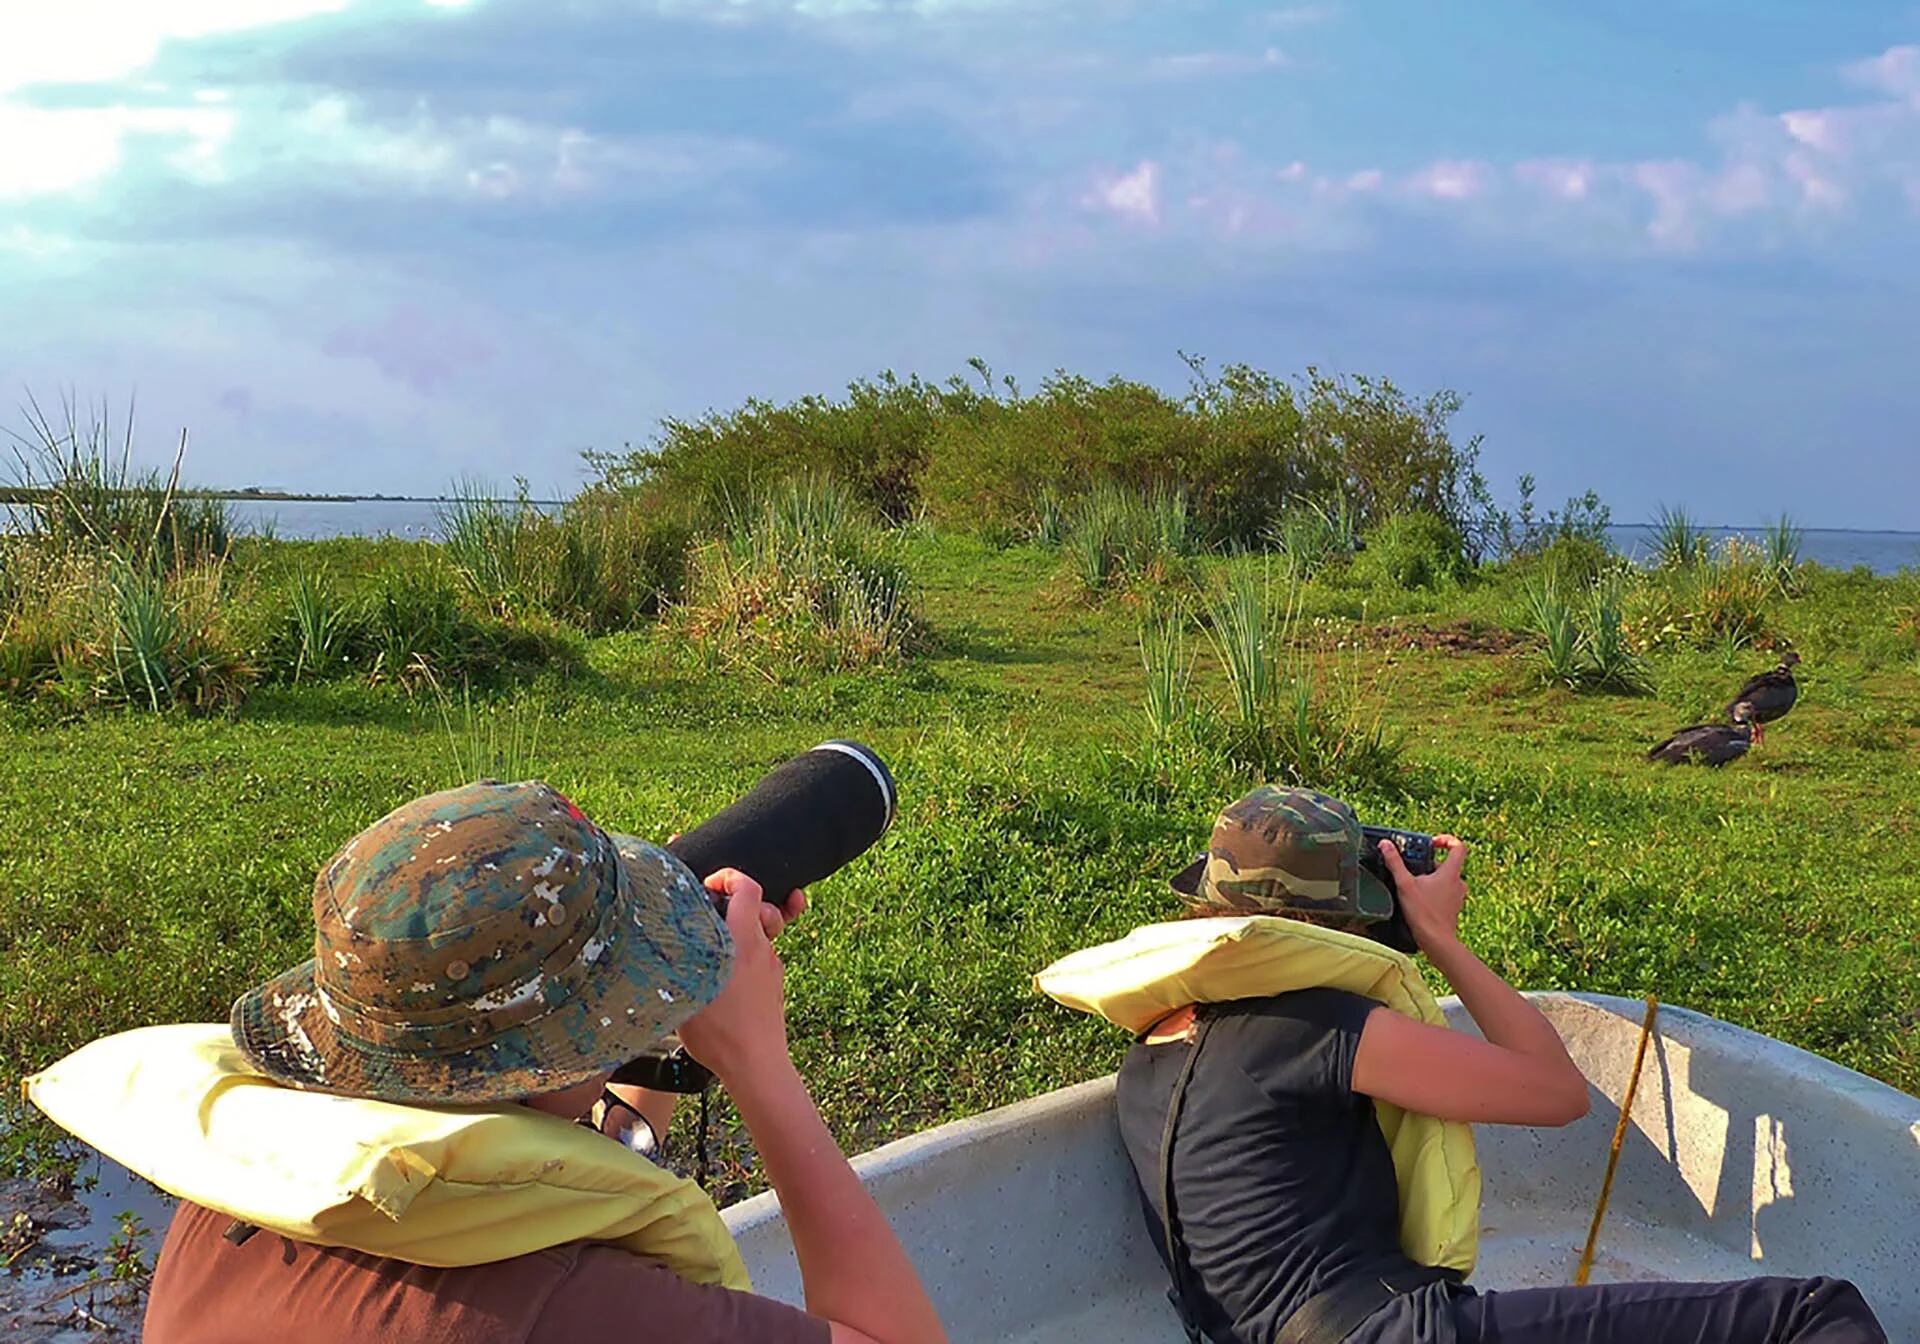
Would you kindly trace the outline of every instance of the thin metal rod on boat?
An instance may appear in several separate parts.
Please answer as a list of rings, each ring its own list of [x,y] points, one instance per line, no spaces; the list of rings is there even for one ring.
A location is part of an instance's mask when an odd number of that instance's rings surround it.
[[[1648,1045],[1657,1017],[1657,999],[1650,994],[1646,1000],[1646,1011],[1624,1097],[1613,1137],[1603,1182],[1574,1280],[1575,1286],[1584,1286],[1588,1282],[1621,1151],[1630,1121],[1633,1104]]]

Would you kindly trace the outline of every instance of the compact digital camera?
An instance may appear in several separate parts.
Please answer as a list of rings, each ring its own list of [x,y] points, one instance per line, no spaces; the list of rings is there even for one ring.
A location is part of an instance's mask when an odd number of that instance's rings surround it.
[[[1394,896],[1394,912],[1390,919],[1370,927],[1367,934],[1375,940],[1404,953],[1411,954],[1419,948],[1406,922],[1392,872],[1377,849],[1381,840],[1390,840],[1395,844],[1409,873],[1417,876],[1433,872],[1436,868],[1434,839],[1431,835],[1389,827],[1363,826],[1362,867],[1379,879]]]

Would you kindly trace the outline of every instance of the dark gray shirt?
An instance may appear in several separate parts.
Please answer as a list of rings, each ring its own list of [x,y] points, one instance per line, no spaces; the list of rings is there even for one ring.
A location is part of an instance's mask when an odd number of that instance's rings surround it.
[[[1399,1249],[1399,1195],[1392,1162],[1369,1098],[1351,1091],[1353,1062],[1364,1022],[1378,1004],[1361,996],[1322,988],[1208,1006],[1209,1035],[1191,1077],[1174,1144],[1175,1205],[1201,1301],[1195,1304],[1201,1329],[1222,1344],[1268,1344],[1287,1317],[1309,1297],[1342,1277],[1417,1270]],[[1191,1046],[1180,1041],[1132,1047],[1119,1072],[1117,1098],[1121,1132],[1138,1178],[1153,1239],[1163,1258],[1161,1146],[1171,1092]]]

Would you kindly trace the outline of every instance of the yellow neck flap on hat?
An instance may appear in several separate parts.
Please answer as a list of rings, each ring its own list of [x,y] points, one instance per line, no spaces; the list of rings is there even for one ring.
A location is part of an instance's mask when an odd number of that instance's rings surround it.
[[[659,1262],[689,1281],[746,1290],[750,1285],[741,1257],[710,1199],[698,1186],[590,1130],[523,1106],[425,1108],[290,1089],[261,1074],[240,1054],[225,1023],[148,1027],[97,1040],[23,1082],[24,1094],[60,1126],[174,1195],[286,1237],[439,1267],[484,1264],[576,1240],[604,1241]]]
[[[1190,920],[1139,927],[1123,939],[1072,953],[1036,974],[1035,988],[1069,1008],[1097,1015],[1136,1035],[1177,1008],[1314,988],[1336,988],[1374,999],[1393,1011],[1437,1027],[1447,1024],[1414,964],[1404,955],[1368,939],[1283,918],[1250,916]],[[1469,1272],[1477,1256],[1481,1183],[1470,1126],[1406,1111],[1376,1099],[1372,1106],[1393,1160],[1400,1197],[1402,1250],[1422,1264]]]

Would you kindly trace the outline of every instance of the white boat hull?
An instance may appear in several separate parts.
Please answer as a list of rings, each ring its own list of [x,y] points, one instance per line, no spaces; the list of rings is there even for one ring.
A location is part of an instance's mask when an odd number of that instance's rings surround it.
[[[1759,1274],[1849,1277],[1864,1291],[1894,1340],[1920,1339],[1920,1100],[1805,1052],[1698,1014],[1664,1007],[1642,1075],[1595,1267],[1595,1281],[1727,1279]],[[1110,1076],[915,1135],[854,1160],[916,1262],[954,1340],[1165,1341],[1181,1339],[1112,1116]],[[1483,1290],[1571,1283],[1601,1181],[1644,1009],[1637,1001],[1587,995],[1535,995],[1594,1088],[1591,1115],[1562,1130],[1483,1126],[1476,1133],[1485,1182],[1481,1259],[1472,1282]],[[760,1291],[798,1304],[800,1281],[777,1202],[765,1194],[725,1211]],[[1443,1004],[1456,1026],[1472,1029],[1456,1001]]]

